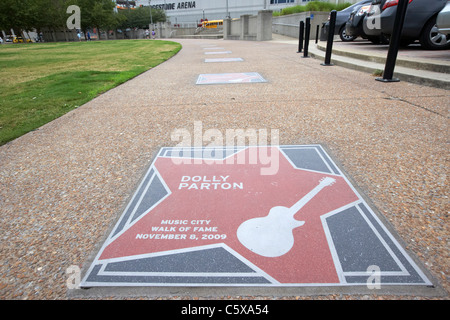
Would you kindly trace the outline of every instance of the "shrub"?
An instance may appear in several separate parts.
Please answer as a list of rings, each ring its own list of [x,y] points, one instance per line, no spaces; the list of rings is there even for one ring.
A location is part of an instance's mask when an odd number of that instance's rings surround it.
[[[339,11],[344,9],[351,5],[350,3],[336,4],[338,5],[331,3],[327,2],[315,1],[311,1],[313,2],[309,2],[305,5],[298,5],[290,7],[287,7],[281,10],[281,13],[277,12],[276,14],[274,11],[274,16],[294,14],[295,13],[299,13],[309,11],[319,11],[328,12],[334,10],[335,10]]]

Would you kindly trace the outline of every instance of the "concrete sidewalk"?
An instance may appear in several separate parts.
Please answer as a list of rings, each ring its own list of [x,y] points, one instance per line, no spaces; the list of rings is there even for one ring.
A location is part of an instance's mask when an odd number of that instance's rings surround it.
[[[0,297],[4,299],[64,299],[68,295],[66,269],[73,265],[85,268],[127,203],[159,148],[179,144],[170,137],[176,128],[193,131],[193,121],[202,121],[203,130],[217,129],[225,134],[226,129],[279,129],[281,144],[323,144],[403,240],[403,246],[426,267],[428,276],[438,287],[425,292],[410,292],[419,298],[430,296],[448,298],[448,204],[448,143],[449,91],[403,82],[386,84],[378,82],[369,74],[340,67],[322,67],[319,60],[301,58],[294,43],[211,40],[178,40],[184,47],[176,56],[159,66],[108,92],[60,118],[1,147],[0,152],[0,208],[2,243],[2,263],[0,267]],[[195,85],[199,74],[228,73],[233,72],[258,72],[268,81],[263,83],[208,85]],[[212,46],[222,47],[233,53],[213,57],[241,57],[243,62],[205,63],[205,49]],[[352,293],[353,299],[377,297],[399,299],[395,293],[379,292],[360,294],[343,290],[341,294]],[[174,295],[219,297],[228,295],[218,289],[208,292],[190,291]],[[276,295],[291,297],[309,295],[311,291],[295,288]],[[319,291],[323,299],[335,299],[343,296]]]

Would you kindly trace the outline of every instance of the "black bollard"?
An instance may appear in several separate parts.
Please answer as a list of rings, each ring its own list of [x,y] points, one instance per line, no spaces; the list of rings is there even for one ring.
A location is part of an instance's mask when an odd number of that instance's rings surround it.
[[[300,21],[299,26],[299,38],[298,49],[297,53],[301,53],[303,48],[303,42],[304,26],[304,22],[302,21]]]
[[[304,53],[303,58],[309,58],[308,53],[309,44],[310,34],[310,25],[311,27],[310,21],[310,17],[308,17],[307,19],[306,17],[305,28],[305,36]]]
[[[386,61],[384,73],[382,78],[376,78],[377,81],[388,82],[398,82],[401,81],[397,78],[393,78],[393,74],[396,62],[399,46],[400,39],[406,14],[408,4],[408,0],[399,0],[394,24],[393,32],[391,36],[389,49]]]
[[[333,66],[333,64],[331,64],[331,57],[333,42],[335,30],[336,18],[336,14],[337,14],[336,10],[332,10],[330,15],[330,19],[328,31],[327,47],[326,50],[325,61],[320,65],[327,66]]]
[[[319,37],[319,31],[320,33],[319,29],[319,25],[317,25],[316,28],[316,35],[315,42],[317,45]]]

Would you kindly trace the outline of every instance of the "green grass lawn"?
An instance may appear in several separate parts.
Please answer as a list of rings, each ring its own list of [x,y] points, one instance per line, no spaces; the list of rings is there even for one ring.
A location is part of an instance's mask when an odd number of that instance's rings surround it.
[[[85,103],[106,91],[169,59],[181,49],[181,45],[173,42],[154,40],[120,40],[116,41],[104,41],[65,43],[37,43],[0,45],[0,145],[12,140],[53,120]]]

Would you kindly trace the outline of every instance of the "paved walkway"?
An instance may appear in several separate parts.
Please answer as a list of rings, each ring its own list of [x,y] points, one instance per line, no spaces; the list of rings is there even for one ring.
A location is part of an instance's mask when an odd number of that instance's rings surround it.
[[[182,128],[192,132],[194,121],[202,121],[203,130],[217,129],[224,133],[226,129],[279,129],[281,144],[322,144],[392,225],[404,242],[404,246],[425,265],[432,281],[444,287],[448,298],[448,193],[448,131],[449,91],[416,85],[405,82],[387,84],[378,82],[369,74],[337,67],[322,67],[319,60],[303,58],[296,52],[296,45],[290,43],[211,40],[180,40],[184,48],[172,59],[31,133],[0,147],[0,198],[1,238],[0,295],[1,299],[65,299],[67,294],[66,269],[73,265],[85,268],[127,203],[142,176],[161,146],[175,146],[180,141],[172,141],[171,136],[175,129]],[[199,73],[259,72],[267,83],[210,85],[195,85]],[[233,52],[213,57],[242,57],[244,62],[205,63],[205,49],[213,44]],[[287,294],[293,297],[303,294],[300,288]],[[340,296],[323,294],[331,300]],[[215,290],[211,295],[220,296]]]

